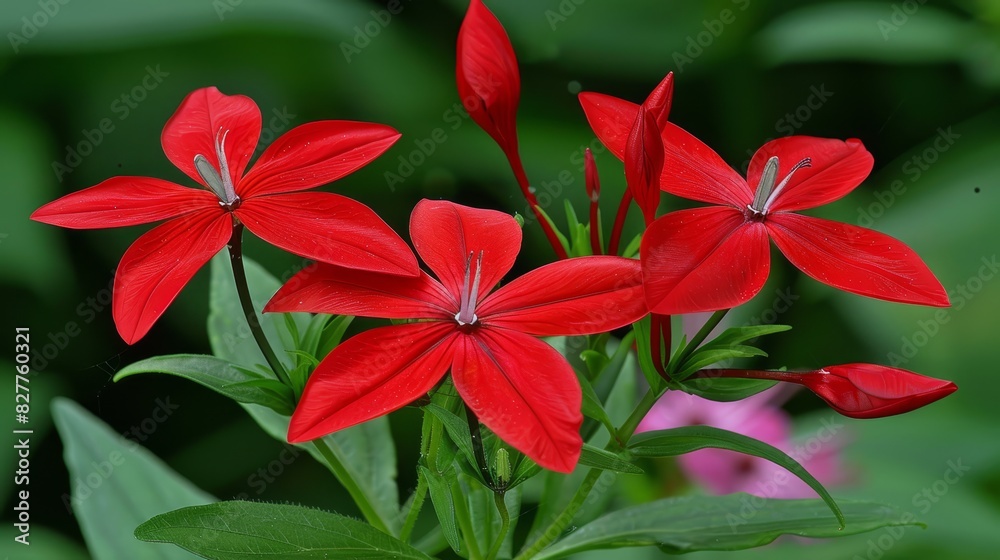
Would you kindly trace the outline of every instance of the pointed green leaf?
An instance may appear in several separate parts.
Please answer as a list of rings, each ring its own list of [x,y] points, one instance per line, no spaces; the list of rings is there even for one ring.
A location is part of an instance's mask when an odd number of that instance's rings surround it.
[[[464,550],[458,530],[454,500],[450,485],[456,483],[456,473],[451,469],[443,473],[438,473],[419,465],[418,469],[427,482],[428,490],[436,515],[445,538],[452,549],[458,552]]]
[[[778,382],[767,380],[724,378],[697,378],[685,380],[678,388],[688,393],[710,400],[718,402],[729,402],[741,400],[773,387]]]
[[[251,370],[238,367],[225,360],[213,356],[197,355],[173,355],[149,358],[132,364],[119,371],[114,377],[115,382],[130,376],[145,373],[163,373],[191,380],[220,394],[241,403],[250,403],[265,406],[283,414],[290,415],[294,408],[291,390],[276,380]]]
[[[724,496],[696,496],[665,499],[610,513],[578,529],[535,556],[535,560],[552,560],[587,550],[644,546],[655,546],[665,553],[676,554],[713,550],[731,551],[763,546],[786,534],[814,538],[832,538],[868,532],[884,527],[916,525],[912,513],[902,513],[893,506],[859,501],[846,501],[842,504],[847,525],[843,529],[827,515],[826,507],[821,500],[789,500],[767,499],[745,494],[733,494]]]
[[[597,468],[621,473],[634,474],[644,474],[643,469],[629,462],[617,454],[588,444],[584,444],[579,461],[580,465],[593,467]]]
[[[430,560],[430,557],[405,543],[355,519],[321,510],[292,505],[233,501],[202,506],[188,507],[159,515],[140,525],[135,531],[135,537],[143,541],[172,543],[210,560],[244,560],[270,558],[295,559],[340,559],[347,560],[392,558],[410,560]]]
[[[181,550],[159,547],[138,541],[131,534],[134,527],[153,516],[182,507],[213,502],[214,498],[198,489],[141,446],[116,432],[73,401],[57,397],[52,403],[53,420],[63,442],[65,462],[69,470],[72,496],[64,496],[64,501],[71,506],[94,560],[116,560],[136,558],[164,560],[189,560],[195,557]],[[160,404],[160,412],[169,418],[171,403]]]
[[[766,459],[784,468],[795,475],[812,488],[827,504],[843,527],[844,521],[843,515],[837,504],[824,486],[802,467],[799,463],[782,451],[773,446],[741,434],[705,425],[644,432],[633,437],[629,445],[630,452],[637,457],[660,457],[681,455],[701,449],[710,448],[726,449]]]
[[[461,450],[468,463],[472,465],[476,464],[475,457],[471,442],[471,436],[467,422],[451,412],[444,408],[435,404],[430,404],[424,407],[425,411],[431,414],[441,422],[454,444]]]
[[[674,374],[675,380],[683,380],[694,373],[711,365],[728,360],[763,356],[767,356],[766,352],[755,347],[744,345],[735,345],[727,347],[704,346],[700,348],[687,359]]]

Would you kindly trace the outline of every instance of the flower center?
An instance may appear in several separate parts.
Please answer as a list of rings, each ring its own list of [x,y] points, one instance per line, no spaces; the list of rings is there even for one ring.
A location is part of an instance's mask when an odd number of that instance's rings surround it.
[[[470,252],[467,258],[463,285],[460,291],[460,307],[459,312],[455,315],[455,319],[461,327],[463,326],[475,324],[478,319],[475,313],[475,308],[477,301],[479,288],[481,277],[481,268],[483,255],[483,251],[480,251],[476,259],[475,266],[475,273],[472,272],[472,266],[474,253]]]
[[[215,140],[215,149],[220,169],[215,168],[203,154],[197,154],[194,159],[194,164],[199,175],[212,191],[219,199],[221,205],[231,210],[239,206],[240,200],[236,193],[232,182],[224,149],[224,144],[229,131],[220,129]]]
[[[769,212],[774,202],[788,183],[795,172],[802,168],[811,167],[811,158],[805,158],[794,165],[781,182],[776,185],[777,176],[779,165],[779,160],[777,156],[772,156],[766,163],[756,190],[753,203],[747,207],[755,218],[761,218]]]

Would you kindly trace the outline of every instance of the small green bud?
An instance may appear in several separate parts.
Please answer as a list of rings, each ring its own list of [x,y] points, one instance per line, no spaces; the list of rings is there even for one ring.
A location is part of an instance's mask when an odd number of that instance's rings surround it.
[[[510,481],[512,475],[509,454],[507,450],[501,447],[496,451],[495,466],[495,473],[498,484],[504,485]]]
[[[514,215],[515,216],[513,216],[519,227],[523,228],[525,223],[524,217],[518,213],[516,211]]]

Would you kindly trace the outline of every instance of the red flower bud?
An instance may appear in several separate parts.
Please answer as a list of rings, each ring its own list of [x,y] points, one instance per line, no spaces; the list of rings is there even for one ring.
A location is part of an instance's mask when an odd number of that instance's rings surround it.
[[[832,366],[813,372],[799,375],[799,383],[805,386],[826,401],[833,409],[846,416],[854,418],[874,418],[890,416],[911,411],[936,401],[954,392],[958,388],[954,383],[925,376],[906,370],[878,365],[857,363]]]
[[[855,363],[827,367],[816,371],[806,372],[792,372],[757,370],[708,369],[695,373],[691,378],[712,378],[717,377],[759,379],[766,379],[803,385],[820,397],[832,408],[845,416],[862,419],[885,417],[905,413],[922,407],[947,396],[957,390],[957,386],[952,382],[925,376],[907,370],[871,364]]]

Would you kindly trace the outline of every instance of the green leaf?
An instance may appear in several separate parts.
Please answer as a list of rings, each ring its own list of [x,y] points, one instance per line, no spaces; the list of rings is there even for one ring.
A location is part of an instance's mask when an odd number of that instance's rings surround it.
[[[235,401],[242,403],[250,403],[265,406],[282,414],[290,415],[294,409],[292,392],[289,388],[278,381],[251,370],[238,367],[225,360],[213,356],[197,355],[175,355],[149,358],[132,364],[119,371],[113,378],[115,382],[130,376],[145,373],[163,373],[191,380]]]
[[[621,473],[634,474],[644,474],[643,469],[629,462],[618,454],[584,443],[578,464]]]
[[[660,457],[681,455],[705,448],[726,449],[766,459],[784,468],[795,475],[812,488],[827,504],[842,526],[845,522],[842,512],[825,487],[792,458],[782,451],[768,444],[741,434],[705,425],[644,432],[633,437],[629,445],[630,452],[637,457]]]
[[[706,345],[699,349],[684,361],[673,376],[677,380],[683,380],[698,371],[716,363],[734,359],[767,356],[766,352],[755,347],[746,345],[736,345],[728,347],[710,347]]]
[[[458,530],[454,500],[450,486],[455,483],[456,475],[453,469],[449,469],[443,473],[437,473],[423,466],[418,467],[421,474],[427,481],[429,494],[442,531],[449,545],[454,551],[459,552],[463,549],[462,542]]]
[[[232,363],[249,368],[261,366],[270,371],[248,327],[237,295],[231,266],[227,253],[222,251],[211,260],[210,311],[208,319],[208,332],[213,354]],[[281,285],[270,273],[249,258],[243,257],[250,292],[261,326],[283,365],[289,370],[295,367],[295,359],[283,349],[298,350],[292,343],[295,338],[282,314],[261,314],[264,306]],[[312,319],[308,314],[296,313],[291,315],[299,332],[306,332]]]
[[[581,386],[583,398],[581,409],[583,414],[588,417],[598,421],[606,428],[612,437],[615,433],[615,427],[603,407],[589,380],[579,372],[576,372]]]
[[[684,391],[712,401],[721,402],[729,402],[741,400],[773,387],[777,382],[768,380],[725,378],[697,378],[686,380],[678,387]]]
[[[745,494],[733,494],[724,496],[696,496],[665,499],[612,512],[580,528],[537,555],[535,560],[551,560],[587,550],[644,546],[655,546],[665,553],[676,554],[714,550],[731,551],[763,546],[784,534],[815,538],[832,538],[868,532],[884,527],[915,525],[912,514],[902,513],[895,507],[863,501],[845,501],[843,505],[847,524],[843,529],[826,515],[826,507],[821,500],[789,500],[767,499]]]
[[[651,334],[651,319],[648,315],[633,324],[633,330],[635,334],[636,352],[641,371],[650,387],[657,389],[661,386],[664,381],[657,370],[651,352],[650,338]]]
[[[444,408],[435,404],[430,404],[424,407],[425,411],[431,414],[439,420],[442,424],[453,442],[462,452],[469,464],[476,465],[475,457],[471,442],[471,436],[467,422],[451,412]]]
[[[702,348],[717,347],[725,347],[734,346],[763,336],[791,330],[792,326],[776,324],[771,324],[767,325],[758,325],[731,327],[722,332],[719,336],[706,343]]]
[[[140,525],[135,531],[135,537],[143,541],[172,543],[211,560],[237,560],[262,558],[329,559],[392,558],[418,560],[430,560],[429,556],[399,540],[355,519],[321,510],[292,505],[233,501],[202,506],[188,507],[159,515]]]
[[[535,208],[542,217],[549,225],[563,248],[567,254],[572,254],[569,242],[561,231],[540,205],[533,208]]]
[[[181,477],[143,447],[116,432],[73,401],[57,397],[52,404],[53,419],[63,442],[65,462],[69,470],[72,497],[64,496],[71,506],[94,560],[118,560],[128,558],[175,560],[189,560],[195,556],[181,550],[164,548],[136,541],[131,534],[132,529],[152,516],[183,507],[216,501],[213,497],[203,492]],[[163,403],[158,411],[169,419],[170,407]]]

